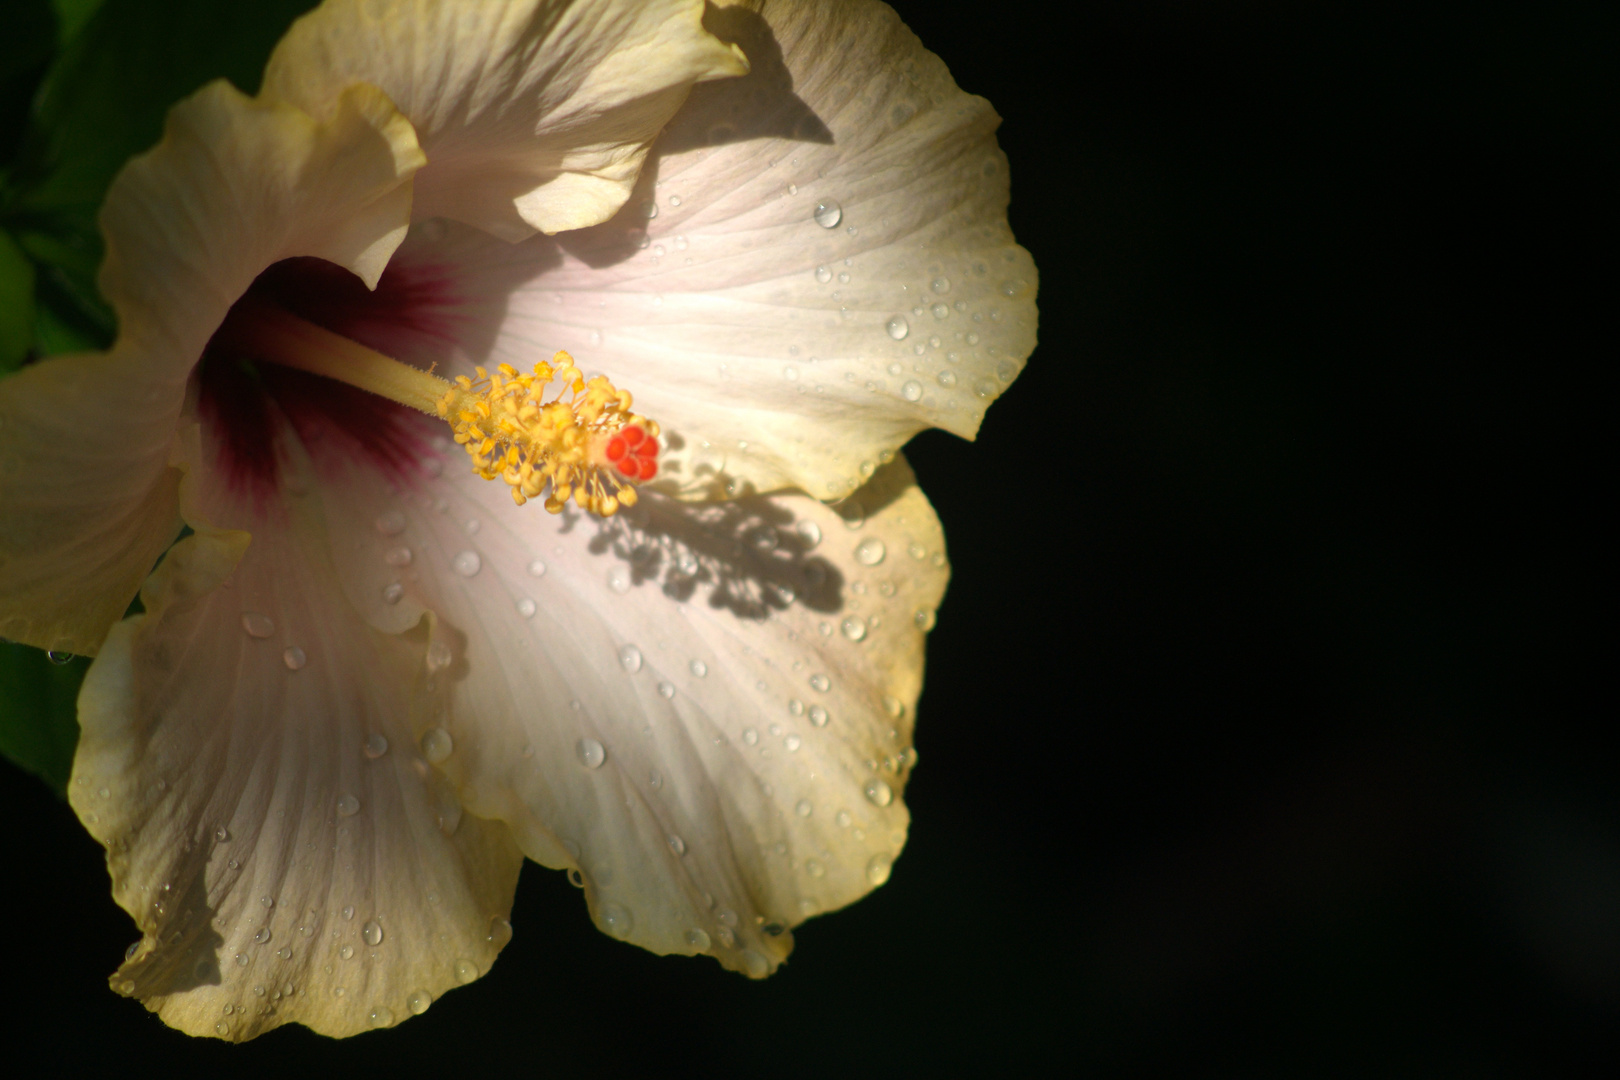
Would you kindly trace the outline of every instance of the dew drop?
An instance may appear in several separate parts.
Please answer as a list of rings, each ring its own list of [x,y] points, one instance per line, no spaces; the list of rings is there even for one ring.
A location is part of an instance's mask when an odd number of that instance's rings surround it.
[[[382,595],[384,602],[390,605],[397,604],[404,594],[404,589],[402,585],[398,583],[392,583],[384,588]]]
[[[745,971],[749,977],[758,979],[763,978],[769,973],[769,964],[765,957],[755,950],[747,949],[741,953],[740,960]]]
[[[457,573],[464,577],[470,578],[476,575],[481,568],[481,558],[475,551],[465,550],[454,556],[452,560],[452,566]]]
[[[810,708],[809,713],[809,718],[812,724],[817,727],[824,727],[828,724],[829,716],[828,711],[823,707],[819,705],[815,705]]]
[[[248,963],[248,957],[243,953],[237,953],[234,957],[234,961],[238,967],[245,967]]]
[[[339,953],[340,958],[344,960],[348,960],[352,958],[354,954],[353,946],[345,945],[340,948]]]
[[[229,830],[225,826],[221,825],[214,830],[214,837],[217,843],[226,843],[230,841],[231,837]]]
[[[935,293],[942,294],[946,293],[950,290],[951,284],[947,278],[941,277],[937,277],[932,280],[930,284],[931,288]]]
[[[836,200],[827,199],[818,202],[813,212],[813,217],[817,224],[824,228],[829,229],[835,228],[842,219],[842,207]]]
[[[431,994],[423,988],[410,993],[406,1000],[407,1007],[415,1015],[421,1015],[426,1012],[432,1002]]]
[[[802,738],[796,734],[789,734],[784,739],[784,747],[789,753],[796,752],[802,745]]]
[[[594,770],[600,767],[605,760],[605,749],[599,741],[587,737],[579,739],[576,745],[576,751],[579,758],[586,768]]]
[[[270,617],[264,614],[255,612],[247,612],[242,615],[241,624],[244,630],[249,636],[261,639],[270,637],[274,632],[274,622]]]
[[[886,854],[877,854],[870,859],[866,868],[866,875],[869,882],[874,886],[880,886],[886,883],[889,879],[892,867],[892,859]]]
[[[358,813],[360,806],[358,798],[351,794],[345,794],[339,798],[336,804],[336,809],[339,816],[344,817],[350,817]]]
[[[258,944],[264,944],[271,940],[272,936],[272,931],[270,927],[266,926],[260,928],[253,937],[253,941]]]
[[[886,555],[886,547],[882,540],[875,537],[868,537],[859,544],[854,550],[854,556],[857,562],[865,566],[876,566],[883,562]]]
[[[757,745],[759,738],[758,731],[751,727],[746,729],[742,733],[742,740],[746,745],[751,746]]]
[[[382,942],[384,935],[383,929],[378,921],[374,918],[367,921],[362,927],[361,934],[362,938],[368,946],[377,946]]]
[[[905,400],[913,402],[920,400],[923,394],[923,389],[920,383],[915,380],[907,380],[903,385],[901,389],[901,394]]]
[[[518,600],[516,604],[516,609],[525,619],[533,617],[537,611],[537,607],[534,600],[525,597]]]
[[[442,641],[433,641],[427,648],[425,656],[425,662],[429,672],[437,672],[449,667],[452,661],[452,654],[448,645]]]
[[[902,340],[909,334],[910,327],[908,322],[902,315],[895,315],[889,318],[885,326],[886,331],[891,338],[897,341]]]
[[[435,764],[440,763],[447,759],[453,751],[454,745],[451,735],[443,729],[437,727],[428,730],[421,738],[421,747],[424,755],[428,761]]]
[[[796,526],[796,530],[806,545],[806,550],[814,549],[822,540],[822,531],[816,522],[802,519]]]
[[[803,818],[809,818],[813,812],[813,807],[809,800],[805,799],[800,799],[796,805],[795,810],[798,815]]]
[[[704,930],[697,928],[686,930],[684,937],[687,943],[698,951],[703,952],[711,949],[711,941],[709,936]]]
[[[568,870],[567,876],[570,884],[577,888],[584,888],[584,880],[580,871],[576,868]]]
[[[936,613],[930,609],[918,609],[914,614],[914,622],[918,629],[927,632],[932,630],[936,624]]]
[[[796,717],[804,715],[805,709],[804,703],[800,700],[795,698],[788,701],[788,710],[790,714]]]
[[[347,921],[352,921],[355,913],[355,908],[351,905],[346,905],[341,911],[342,918]]]
[[[884,781],[876,777],[867,782],[864,788],[864,793],[869,802],[879,807],[886,807],[891,804],[893,797],[892,788]]]
[[[671,849],[677,856],[683,856],[686,851],[686,845],[683,839],[678,835],[671,834],[668,838],[668,842]]]
[[[290,646],[284,650],[283,655],[284,664],[289,670],[296,671],[304,667],[307,661],[307,657],[304,650],[296,646]]]
[[[479,969],[473,961],[463,958],[455,960],[454,972],[458,981],[463,984],[469,984],[479,978]]]
[[[399,510],[392,510],[382,514],[375,519],[375,529],[384,536],[395,536],[402,532],[406,526],[405,516]]]
[[[374,760],[383,756],[387,751],[389,745],[386,737],[379,733],[372,733],[364,742],[362,748],[365,757]]]
[[[809,680],[811,687],[819,692],[826,693],[830,688],[830,679],[824,674],[818,673],[812,675]]]
[[[228,1035],[230,1029],[230,1025],[223,1021],[219,1021],[213,1026],[216,1033],[222,1036]]]
[[[497,915],[491,918],[489,930],[486,940],[494,944],[498,950],[510,941],[513,935],[513,929],[509,920],[502,916]]]
[[[621,647],[618,651],[618,657],[621,667],[628,673],[634,673],[639,672],[643,665],[643,655],[637,646],[630,643]]]
[[[598,914],[604,930],[612,936],[621,940],[627,937],[633,928],[633,918],[628,910],[616,903],[605,903],[600,908]]]
[[[824,265],[816,267],[815,276],[818,282],[825,284],[830,282],[832,278],[832,271]]]
[[[413,554],[410,548],[405,546],[399,546],[386,551],[382,559],[386,565],[394,567],[403,567],[411,565],[413,558]]]
[[[544,575],[547,568],[545,563],[539,559],[535,559],[528,564],[527,571],[530,576],[538,578]]]
[[[631,586],[630,575],[624,566],[616,565],[609,569],[606,578],[607,585],[614,593],[622,595],[628,592]]]
[[[689,669],[694,676],[700,678],[705,677],[708,672],[708,667],[703,661],[694,659],[689,663]]]
[[[660,773],[656,770],[649,770],[649,786],[655,790],[660,790],[663,784],[663,779]]]
[[[65,665],[71,662],[74,658],[74,654],[65,651],[55,650],[49,650],[47,653],[47,658],[50,663],[59,666]]]
[[[369,1014],[369,1021],[374,1028],[381,1028],[391,1026],[395,1021],[395,1016],[391,1009],[384,1005],[379,1005],[371,1010]]]
[[[671,683],[665,682],[659,682],[657,685],[657,691],[660,697],[669,700],[673,698],[675,694],[675,688]]]
[[[841,631],[848,640],[858,642],[864,639],[867,634],[867,625],[862,619],[852,616],[844,619],[841,625]]]

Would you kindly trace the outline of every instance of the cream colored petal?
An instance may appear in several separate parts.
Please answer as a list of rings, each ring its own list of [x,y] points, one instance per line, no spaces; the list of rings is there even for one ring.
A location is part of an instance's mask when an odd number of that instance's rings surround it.
[[[342,264],[373,284],[409,226],[410,175],[422,159],[409,125],[378,90],[364,86],[349,87],[326,120],[319,122],[290,106],[252,101],[218,81],[171,109],[163,141],[125,166],[110,189],[100,218],[108,246],[99,284],[119,315],[120,337],[111,354],[52,359],[0,383],[0,634],[49,648],[93,654],[179,526],[170,446],[191,370],[227,310],[266,265],[294,255],[315,255]]]
[[[179,386],[145,378],[115,357],[94,354],[62,357],[32,366],[0,382],[0,635],[48,649],[79,654],[96,654],[109,628],[120,618],[159,556],[180,530],[177,494],[179,472],[168,465]]]
[[[456,460],[422,492],[391,503],[332,499],[327,514],[353,514],[346,532],[367,540],[337,548],[344,580],[379,623],[421,604],[437,612],[445,679],[442,718],[430,737],[471,812],[509,822],[526,854],[548,866],[578,868],[593,919],[607,933],[661,953],[709,953],[728,967],[761,977],[788,955],[793,924],[850,903],[884,881],[904,842],[908,819],[901,797],[911,763],[912,710],[921,682],[924,640],[948,575],[938,520],[899,459],[837,511],[800,494],[700,506],[651,496],[613,520],[514,508],[503,485],[477,480]]]
[[[509,249],[450,229],[413,234],[400,255],[460,266],[461,291],[480,302],[463,348],[473,360],[507,361],[523,369],[557,347],[571,351],[585,370],[605,372],[673,436],[662,479],[708,495],[718,474],[766,490],[795,486],[825,499],[846,495],[862,481],[863,470],[928,425],[973,438],[985,410],[1015,378],[1035,343],[1036,269],[1007,226],[1009,170],[993,134],[1000,121],[986,101],[959,91],[943,65],[881,3],[767,3],[763,19],[743,9],[712,12],[707,24],[742,43],[755,65],[747,78],[698,87],[659,141],[630,206],[606,225]]]
[[[205,87],[170,111],[163,140],[154,149],[132,160],[113,182],[100,218],[108,249],[98,283],[119,316],[118,355],[183,380],[228,309],[262,270],[278,260],[301,255],[318,256],[347,267],[372,286],[406,232],[411,206],[410,174],[424,161],[410,126],[378,89],[360,84],[348,88],[320,121],[286,104],[249,99],[221,80]],[[178,400],[162,403],[177,411]]]
[[[741,52],[717,40],[701,26],[701,0],[330,0],[294,25],[270,59],[263,90],[321,116],[346,85],[358,80],[380,86],[414,123],[431,163],[417,180],[417,218],[446,215],[508,240],[596,224],[612,216],[631,191],[649,144],[697,82],[742,74],[749,70]]]
[[[426,760],[414,737],[426,668],[428,625],[400,637],[375,631],[342,599],[315,502],[295,498],[249,534],[204,526],[170,550],[143,593],[147,611],[116,626],[86,680],[80,703],[81,740],[69,789],[71,802],[89,831],[107,847],[115,898],[135,919],[143,935],[111,982],[186,1033],[243,1040],[290,1021],[335,1037],[394,1024],[422,1011],[438,996],[486,971],[510,935],[509,913],[521,857],[506,827],[463,813],[450,785]],[[241,517],[200,486],[187,518]]]

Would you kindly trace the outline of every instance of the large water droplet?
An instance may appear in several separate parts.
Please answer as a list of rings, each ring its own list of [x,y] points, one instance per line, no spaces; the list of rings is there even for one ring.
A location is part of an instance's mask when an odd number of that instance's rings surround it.
[[[455,961],[454,972],[458,981],[463,984],[468,984],[476,980],[479,976],[479,969],[473,961],[464,958],[460,958]]]
[[[432,1003],[432,995],[424,989],[419,989],[409,994],[406,1000],[407,1007],[413,1014],[418,1015],[425,1013]]]
[[[867,864],[866,875],[870,883],[874,886],[880,886],[886,883],[890,876],[892,867],[892,859],[887,854],[877,854],[872,857]]]
[[[836,200],[826,199],[817,203],[812,215],[817,224],[824,228],[829,229],[835,228],[842,219],[842,207]]]
[[[910,327],[908,322],[902,315],[894,315],[888,319],[885,325],[886,331],[891,338],[897,341],[902,340],[909,334]]]
[[[361,932],[362,938],[368,946],[376,946],[380,944],[384,936],[383,929],[378,921],[374,918],[364,923]]]
[[[47,658],[50,663],[59,666],[65,665],[71,662],[74,658],[74,654],[65,651],[53,650],[47,651]]]
[[[823,536],[822,531],[816,521],[802,520],[796,525],[796,531],[805,543],[807,551],[816,547],[821,541]]]
[[[389,745],[386,737],[379,733],[373,733],[364,741],[362,749],[366,758],[375,760],[386,754]]]
[[[382,1028],[390,1026],[395,1022],[395,1015],[387,1005],[379,1005],[371,1010],[368,1018],[371,1025],[375,1028]]]
[[[697,928],[686,930],[684,935],[686,942],[695,949],[701,952],[707,951],[712,945],[709,936],[704,930]]]
[[[424,755],[429,762],[436,764],[442,762],[450,756],[454,747],[453,739],[449,733],[443,729],[435,727],[425,732],[421,739],[421,747]]]
[[[825,265],[816,267],[815,276],[818,282],[824,284],[829,283],[832,278],[832,271]]]
[[[854,550],[854,556],[857,562],[864,566],[876,566],[883,562],[886,555],[886,547],[882,540],[875,537],[868,537],[859,544]]]
[[[477,574],[481,567],[481,559],[477,552],[466,550],[454,556],[452,560],[452,565],[455,571],[462,576],[470,578]]]
[[[884,781],[874,777],[864,785],[864,793],[869,802],[879,807],[886,807],[891,804],[893,797],[892,788]]]
[[[817,727],[825,727],[829,719],[828,711],[823,707],[819,705],[814,705],[809,710],[809,718],[812,724]]]
[[[812,675],[809,679],[809,683],[813,689],[823,693],[827,692],[830,687],[830,678],[824,674],[817,673]]]
[[[628,910],[616,903],[606,903],[601,906],[598,913],[604,930],[612,936],[621,940],[627,937],[633,927],[633,918]]]
[[[339,816],[348,817],[355,815],[360,810],[360,803],[357,797],[351,794],[345,794],[338,799],[336,809]]]
[[[385,536],[395,536],[402,532],[406,526],[405,516],[399,510],[391,510],[377,517],[375,524],[377,531]]]
[[[301,647],[291,646],[284,650],[283,655],[284,664],[289,670],[296,671],[304,667],[307,661],[306,653]]]
[[[576,745],[576,751],[582,763],[588,768],[593,770],[599,768],[605,760],[605,749],[599,741],[588,737],[579,739]]]
[[[862,619],[852,616],[844,619],[841,625],[841,631],[846,638],[854,642],[859,642],[867,636],[867,625]]]
[[[904,399],[911,402],[919,401],[923,394],[923,389],[920,383],[915,380],[908,380],[901,386],[901,393]]]
[[[267,615],[256,612],[247,612],[242,615],[241,624],[244,630],[249,636],[261,639],[270,637],[274,633],[275,625],[272,619]]]
[[[621,647],[618,652],[618,656],[621,667],[628,673],[634,673],[639,672],[643,665],[643,656],[638,647],[632,644],[628,644]]]

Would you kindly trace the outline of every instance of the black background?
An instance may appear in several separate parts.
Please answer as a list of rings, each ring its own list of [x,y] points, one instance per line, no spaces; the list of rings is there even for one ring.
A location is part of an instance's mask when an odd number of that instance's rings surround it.
[[[90,1068],[359,1076],[378,1071],[825,1076],[1051,1070],[1089,1075],[1510,1076],[1609,1074],[1620,1024],[1620,818],[1595,665],[1613,654],[1596,524],[1613,482],[1596,468],[1599,408],[1586,366],[1613,356],[1582,339],[1613,287],[1593,270],[1614,134],[1596,16],[1572,8],[1232,2],[974,6],[911,1],[900,12],[966,88],[996,104],[1013,176],[1012,226],[1041,269],[1041,344],[1027,371],[989,415],[976,446],[928,432],[907,451],[946,525],[956,575],[933,636],[918,728],[912,839],[889,884],[853,908],[802,926],[790,965],[761,985],[695,960],[656,958],[597,934],[563,876],[529,865],[518,892],[514,939],[491,974],[398,1029],[335,1043],[289,1027],[240,1048],[182,1037],[104,987],[134,929],[110,899],[99,850],[49,791],[8,768],[3,780],[6,1057],[73,1075]]]

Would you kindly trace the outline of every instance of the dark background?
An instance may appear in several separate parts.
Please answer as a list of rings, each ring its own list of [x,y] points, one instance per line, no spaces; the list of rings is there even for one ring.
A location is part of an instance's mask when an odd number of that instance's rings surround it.
[[[289,1027],[240,1048],[182,1037],[104,987],[134,929],[110,900],[100,851],[48,789],[5,765],[0,802],[10,866],[1,890],[11,990],[5,1055],[71,1074],[94,1068],[361,1076],[376,1071],[826,1076],[1052,1070],[1091,1075],[1498,1077],[1610,1074],[1620,1036],[1620,811],[1594,669],[1613,655],[1596,508],[1613,500],[1612,473],[1594,468],[1599,434],[1590,324],[1613,284],[1590,269],[1613,190],[1613,99],[1595,8],[1228,2],[960,5],[911,1],[896,6],[964,86],[996,104],[1013,173],[1012,226],[1041,269],[1041,347],[972,445],[929,432],[907,450],[947,529],[956,575],[932,638],[912,785],[913,837],[889,884],[850,910],[802,926],[790,965],[758,985],[704,962],[653,957],[596,933],[563,876],[527,866],[513,917],[517,935],[491,974],[398,1029],[335,1043]]]

